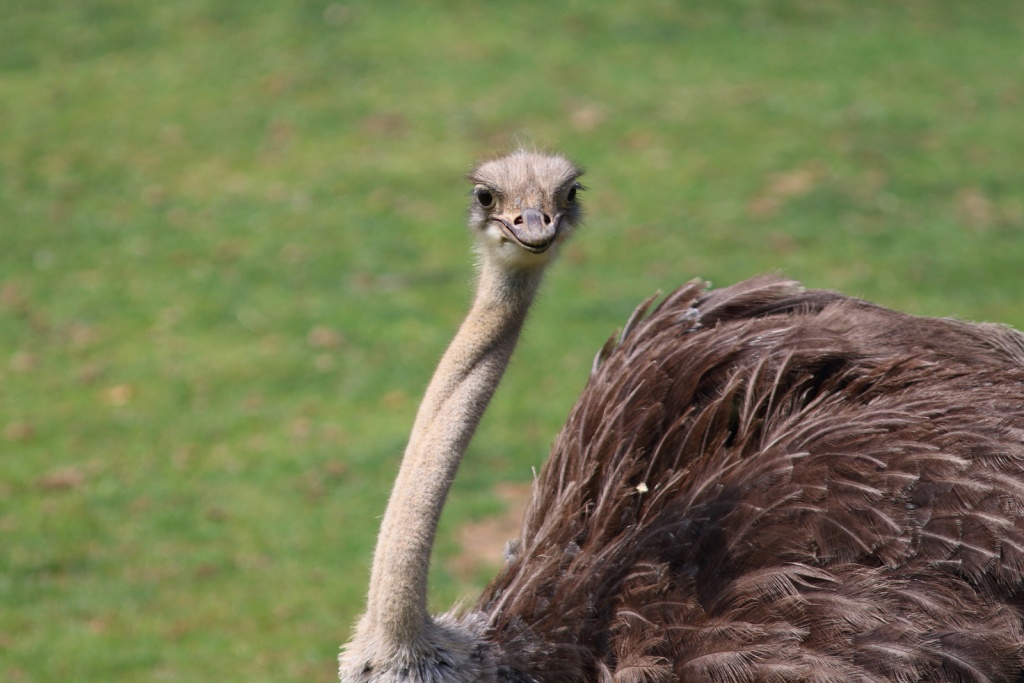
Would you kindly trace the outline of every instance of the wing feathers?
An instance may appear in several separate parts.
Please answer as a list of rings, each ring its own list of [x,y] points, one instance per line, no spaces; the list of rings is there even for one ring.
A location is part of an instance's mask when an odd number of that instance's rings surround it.
[[[516,551],[476,605],[487,616],[496,655],[510,662],[509,680],[646,682],[663,681],[928,681],[1013,680],[1024,668],[1024,594],[1024,336],[1005,328],[907,316],[829,292],[803,291],[797,283],[767,276],[711,293],[692,281],[655,306],[645,301],[595,362],[593,374],[537,479]]]

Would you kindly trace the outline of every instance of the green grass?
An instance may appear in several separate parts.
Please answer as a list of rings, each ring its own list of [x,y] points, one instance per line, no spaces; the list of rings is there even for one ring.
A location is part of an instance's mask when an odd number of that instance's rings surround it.
[[[468,187],[461,177],[476,157],[523,142],[562,148],[587,166],[589,222],[550,277],[507,378],[469,453],[445,515],[432,588],[438,608],[477,590],[444,574],[454,529],[468,518],[499,511],[490,493],[495,482],[530,478],[585,380],[592,355],[639,300],[699,275],[721,285],[763,271],[781,270],[811,286],[837,288],[907,311],[1024,324],[1020,301],[1024,254],[1023,12],[1018,2],[774,0],[516,3],[277,2],[80,0],[75,2],[0,0],[0,518],[0,681],[331,681],[336,653],[361,605],[375,530],[422,388],[468,302],[472,271],[463,219]]]

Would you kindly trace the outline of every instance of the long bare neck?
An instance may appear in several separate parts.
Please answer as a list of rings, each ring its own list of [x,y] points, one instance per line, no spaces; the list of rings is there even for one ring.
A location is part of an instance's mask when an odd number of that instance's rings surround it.
[[[441,360],[422,401],[382,523],[374,557],[366,614],[360,627],[369,630],[378,644],[395,649],[418,649],[430,620],[426,609],[427,579],[430,556],[441,510],[465,450],[505,370],[541,278],[541,269],[504,273],[499,265],[484,257],[473,307]]]

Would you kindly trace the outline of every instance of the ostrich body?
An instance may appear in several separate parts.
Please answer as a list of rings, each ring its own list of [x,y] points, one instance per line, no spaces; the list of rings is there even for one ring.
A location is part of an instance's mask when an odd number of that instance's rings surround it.
[[[648,314],[649,301],[638,309],[617,341],[606,344],[535,485],[519,538],[511,544],[504,567],[471,609],[432,618],[425,613],[426,573],[438,515],[466,445],[507,363],[545,265],[579,219],[577,168],[563,158],[520,151],[477,167],[470,229],[476,233],[481,270],[476,300],[426,391],[384,519],[375,555],[366,613],[341,658],[342,682],[408,682],[915,681],[1010,681],[1024,671],[1024,336],[1006,327],[908,316],[827,291],[805,291],[793,282],[766,276],[711,293],[698,281],[682,286]]]

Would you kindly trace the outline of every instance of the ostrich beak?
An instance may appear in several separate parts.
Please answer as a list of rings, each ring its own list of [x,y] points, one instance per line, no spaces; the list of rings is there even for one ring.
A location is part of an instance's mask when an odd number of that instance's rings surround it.
[[[526,250],[538,254],[545,252],[554,242],[559,234],[561,221],[561,214],[557,214],[553,219],[545,213],[537,209],[529,208],[524,210],[511,222],[502,218],[496,218],[507,236]]]

